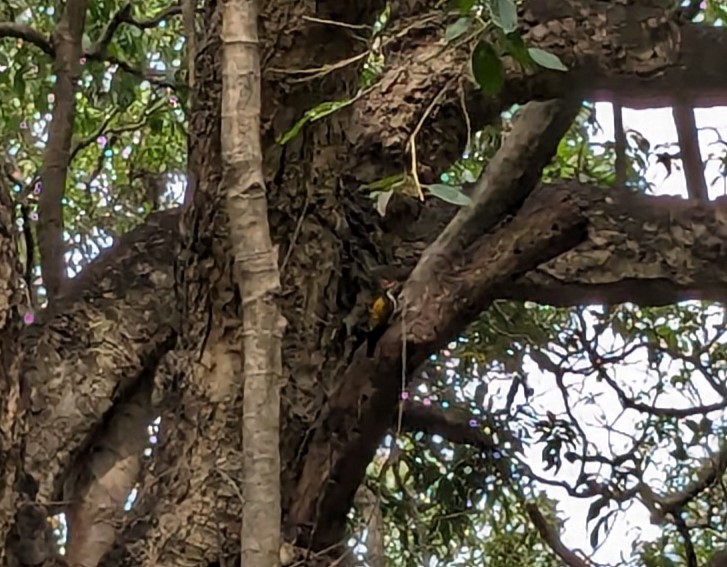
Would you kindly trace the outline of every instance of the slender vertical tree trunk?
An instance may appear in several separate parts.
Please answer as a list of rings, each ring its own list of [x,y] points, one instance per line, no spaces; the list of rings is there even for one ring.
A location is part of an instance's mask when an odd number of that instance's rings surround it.
[[[281,513],[280,500],[280,462],[279,445],[280,385],[282,374],[281,343],[285,324],[277,305],[280,289],[280,279],[276,251],[271,243],[260,137],[261,81],[259,53],[257,0],[228,0],[223,11],[222,35],[223,51],[222,76],[221,146],[224,171],[220,190],[226,197],[235,275],[241,300],[244,399],[242,417],[242,447],[243,453],[241,558],[242,564],[263,567],[276,567],[279,563]]]

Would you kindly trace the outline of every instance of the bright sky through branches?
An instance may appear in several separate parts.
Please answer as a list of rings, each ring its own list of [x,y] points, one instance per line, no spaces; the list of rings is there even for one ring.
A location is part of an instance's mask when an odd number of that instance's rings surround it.
[[[586,527],[586,518],[591,500],[580,500],[568,497],[562,489],[548,488],[547,494],[560,501],[558,511],[567,519],[562,536],[565,544],[574,549],[580,549],[594,561],[617,565],[632,557],[632,545],[635,540],[648,541],[655,539],[663,528],[650,523],[649,513],[643,505],[636,503],[618,516],[615,527],[594,554],[588,542],[590,531],[595,522]],[[707,162],[705,173],[711,198],[727,195],[727,183],[721,175],[719,157],[724,151],[724,145],[717,143],[720,137],[727,139],[727,107],[697,109],[695,113],[703,159]],[[650,141],[652,149],[663,144],[673,144],[670,153],[678,153],[677,136],[670,108],[637,110],[623,109],[624,128],[637,131]],[[681,169],[674,168],[668,177],[664,166],[652,159],[646,178],[653,184],[656,195],[686,195],[685,180]],[[613,113],[611,104],[599,103],[597,107],[597,117],[603,132],[592,137],[593,142],[600,143],[613,140]],[[609,434],[602,426],[598,427],[594,419],[588,419],[587,413],[594,417],[594,406],[583,406],[579,416],[595,425],[588,429],[589,440],[599,447],[607,447]],[[549,393],[537,399],[540,411],[562,406],[559,392],[554,391],[552,377],[545,377],[541,380],[533,379],[534,383],[540,383],[551,389]],[[614,420],[622,409],[614,393],[604,388],[604,395],[599,398],[599,406],[609,421]],[[643,368],[630,364],[619,367],[619,381],[638,384],[646,379]],[[575,480],[579,467],[565,463],[557,478]],[[658,478],[646,478],[654,489],[660,489]],[[536,444],[532,462],[538,462],[540,448]],[[670,400],[667,396],[660,398],[659,406],[668,405]],[[537,376],[541,372],[533,365],[531,373]],[[683,407],[685,402],[674,400],[674,406]],[[717,412],[724,421],[725,412]]]

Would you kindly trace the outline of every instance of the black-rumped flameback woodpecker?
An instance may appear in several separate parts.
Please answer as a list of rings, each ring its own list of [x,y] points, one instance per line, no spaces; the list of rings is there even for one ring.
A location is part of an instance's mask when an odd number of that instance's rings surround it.
[[[376,345],[387,329],[389,321],[397,306],[397,302],[396,297],[402,285],[399,282],[385,278],[380,279],[380,290],[369,309],[369,313],[367,329],[367,356],[372,357],[374,353]]]

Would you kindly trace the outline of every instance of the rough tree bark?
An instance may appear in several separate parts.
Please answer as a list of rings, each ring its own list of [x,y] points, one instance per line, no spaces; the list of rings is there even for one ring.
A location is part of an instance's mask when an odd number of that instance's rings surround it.
[[[18,357],[20,346],[17,341],[23,324],[22,311],[25,306],[21,286],[22,279],[16,255],[17,247],[14,225],[13,205],[9,189],[4,179],[0,181],[0,464],[0,537],[4,538],[13,524],[17,501],[15,486],[20,469],[20,440],[24,424],[21,408],[21,379],[18,367]],[[5,564],[7,552],[4,545],[0,547],[0,564]]]
[[[242,338],[221,180],[220,115],[220,5],[210,0],[205,5],[205,35],[199,42],[189,165],[197,187],[178,228],[179,212],[159,213],[93,264],[37,323],[19,334],[18,314],[1,331],[0,454],[8,464],[0,473],[0,538],[10,530],[17,500],[37,519],[41,507],[58,500],[121,403],[151,388],[163,423],[153,469],[145,472],[139,501],[102,565],[219,565],[239,555],[242,461],[239,420],[242,404],[238,382]],[[314,466],[327,444],[336,444],[337,455],[350,455],[357,445],[345,446],[352,425],[369,445],[384,431],[397,390],[374,380],[372,370],[395,367],[400,327],[393,327],[373,363],[364,363],[341,333],[342,323],[374,266],[395,262],[413,268],[422,252],[453,216],[453,209],[435,202],[403,208],[395,219],[380,221],[357,187],[405,168],[407,142],[427,105],[438,100],[424,127],[442,134],[427,137],[418,148],[421,181],[431,181],[459,155],[467,134],[457,89],[467,64],[465,51],[440,51],[444,20],[431,1],[394,2],[391,20],[399,29],[381,82],[349,107],[308,127],[284,148],[274,141],[315,103],[351,97],[357,86],[357,70],[348,67],[308,82],[297,81],[290,70],[321,67],[357,54],[360,46],[344,27],[321,22],[371,23],[384,2],[370,1],[304,3],[287,0],[262,3],[261,45],[264,68],[262,126],[265,182],[269,185],[269,217],[273,241],[281,245],[282,310],[290,324],[283,345],[282,502],[285,536],[318,550],[343,535],[342,516],[350,505],[366,459],[338,461],[331,470]],[[513,218],[475,241],[458,272],[468,318],[495,296],[562,304],[598,300],[664,303],[688,297],[725,299],[727,244],[725,203],[698,204],[565,184],[539,186],[530,198],[506,210]],[[471,85],[464,87],[474,127],[511,102],[574,95],[605,99],[617,92],[624,105],[644,106],[670,102],[674,85],[686,85],[685,97],[694,105],[727,101],[727,79],[717,63],[727,55],[727,35],[723,30],[671,22],[658,7],[585,1],[552,2],[529,0],[521,11],[529,41],[555,52],[573,68],[568,78],[547,72],[524,76],[511,67],[504,96],[484,101]],[[437,299],[428,328],[438,328],[448,312],[445,300]],[[21,375],[28,381],[28,402],[21,417],[16,410]],[[5,217],[0,215],[0,273],[13,262],[3,254]],[[445,337],[426,332],[419,357]],[[360,390],[340,386],[355,373]],[[168,372],[155,372],[169,351]],[[485,265],[494,270],[483,278],[478,271]],[[304,485],[313,493],[297,501]],[[334,494],[345,494],[344,502],[333,502]],[[367,408],[358,415],[362,395]]]

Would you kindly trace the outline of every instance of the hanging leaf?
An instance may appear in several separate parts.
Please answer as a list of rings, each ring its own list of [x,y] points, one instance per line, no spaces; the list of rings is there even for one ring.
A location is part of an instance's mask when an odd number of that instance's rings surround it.
[[[517,7],[514,0],[491,0],[490,5],[493,23],[503,30],[506,33],[510,33],[516,30],[517,26]]]
[[[306,112],[303,117],[296,122],[291,129],[280,136],[276,140],[279,145],[284,145],[297,136],[306,124],[313,122],[331,114],[351,104],[356,99],[347,99],[339,101],[329,101],[322,103]]]
[[[461,17],[453,23],[448,26],[445,32],[445,39],[448,43],[459,37],[465,33],[471,28],[473,23],[473,19],[469,17]]]
[[[465,206],[471,204],[471,199],[462,192],[462,188],[441,184],[434,184],[427,187],[429,192],[436,197],[448,203],[460,206]]]
[[[586,522],[588,524],[598,516],[603,508],[608,506],[608,499],[604,497],[599,497],[591,503],[588,512]]]
[[[568,71],[568,69],[556,55],[539,48],[529,48],[528,52],[533,61],[544,68],[561,71]]]
[[[476,47],[472,56],[472,68],[474,77],[479,86],[486,94],[493,95],[497,94],[504,86],[505,78],[504,68],[502,62],[492,46],[485,41],[481,41]]]
[[[393,190],[389,190],[378,193],[377,197],[376,206],[377,212],[383,217],[385,216],[387,207],[390,200],[393,194]]]

